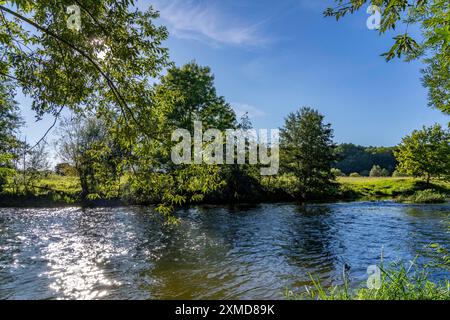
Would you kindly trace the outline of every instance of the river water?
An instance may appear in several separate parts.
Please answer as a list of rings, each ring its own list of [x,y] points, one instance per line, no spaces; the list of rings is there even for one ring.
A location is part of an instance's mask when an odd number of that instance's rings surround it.
[[[404,205],[391,202],[357,202],[315,205],[269,204],[235,207],[203,206],[177,211],[181,223],[168,226],[161,217],[149,208],[133,207],[85,209],[80,208],[22,209],[0,208],[0,299],[271,299],[282,299],[285,289],[297,291],[310,284],[309,274],[321,279],[324,284],[338,284],[342,282],[343,264],[349,265],[352,284],[365,283],[367,266],[379,263],[382,251],[385,263],[400,259],[407,261],[418,256],[418,263],[427,262],[425,245],[438,242],[445,247],[450,248],[450,236],[446,219],[450,213],[450,205]],[[431,277],[439,281],[448,278],[450,274],[436,270]]]

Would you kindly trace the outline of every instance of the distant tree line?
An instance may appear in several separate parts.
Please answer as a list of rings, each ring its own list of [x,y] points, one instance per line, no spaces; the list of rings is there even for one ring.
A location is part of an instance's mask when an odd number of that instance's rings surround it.
[[[396,159],[394,155],[394,147],[366,147],[357,145],[350,143],[345,143],[337,146],[336,151],[337,157],[338,159],[334,165],[334,168],[338,169],[347,176],[353,173],[357,173],[362,176],[370,176],[371,170],[374,169],[372,176],[392,175],[397,165]],[[388,172],[380,173],[376,172],[379,166],[381,170],[385,169]]]

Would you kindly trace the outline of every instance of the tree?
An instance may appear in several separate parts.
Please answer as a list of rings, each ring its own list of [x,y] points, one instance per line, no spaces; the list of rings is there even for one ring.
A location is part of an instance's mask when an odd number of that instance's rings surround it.
[[[382,167],[378,165],[374,165],[370,171],[369,176],[372,177],[386,177],[390,175],[390,171],[385,168],[382,168]]]
[[[398,170],[395,170],[392,175],[392,177],[408,177],[408,175],[403,173]]]
[[[281,149],[280,154],[280,164],[285,172],[292,173],[296,176],[298,183],[298,194],[301,198],[316,197],[328,191],[331,185],[330,181],[334,178],[331,170],[333,161],[335,160],[335,146],[333,142],[333,131],[330,124],[323,123],[324,117],[318,111],[307,107],[303,107],[298,111],[290,114],[286,117],[284,127],[281,129],[280,136]]]
[[[171,109],[168,116],[168,123],[175,128],[183,128],[188,130],[193,134],[193,123],[195,120],[202,121],[206,128],[215,128],[221,130],[236,128],[236,117],[234,112],[230,105],[226,103],[224,97],[218,96],[214,84],[214,77],[209,67],[200,66],[193,61],[180,67],[173,67],[169,69],[167,75],[161,78],[161,83],[156,86],[156,100],[168,102],[165,98],[169,97],[172,99],[171,104]]]
[[[382,177],[386,177],[390,176],[390,172],[385,168],[382,168],[381,175]]]
[[[75,167],[72,165],[66,162],[62,163],[58,163],[55,167],[55,173],[62,176],[75,176],[77,175],[77,171]]]
[[[0,192],[3,192],[6,185],[7,185],[9,178],[13,175],[14,175],[15,171],[12,166],[12,156],[9,154],[0,154]]]
[[[195,164],[174,164],[171,159],[171,149],[177,142],[172,142],[171,135],[175,129],[187,129],[192,137],[194,133],[194,121],[202,121],[203,129],[213,128],[221,130],[236,128],[236,121],[234,112],[222,96],[218,96],[214,84],[214,78],[209,67],[203,67],[192,62],[180,67],[172,67],[156,86],[153,100],[155,107],[153,111],[158,121],[153,130],[159,134],[154,143],[156,147],[143,143],[136,146],[135,153],[137,162],[130,177],[132,192],[140,203],[157,202],[161,204],[157,209],[164,213],[169,213],[175,205],[179,205],[201,200],[207,194],[223,186],[225,182],[221,175],[221,168],[217,165]]]
[[[18,152],[21,143],[17,137],[18,130],[22,124],[22,121],[19,114],[17,103],[14,99],[14,91],[12,85],[9,81],[0,82],[0,192],[2,192],[10,176],[15,173],[13,161],[18,158]]]
[[[41,143],[30,149],[26,144],[25,146],[26,150],[25,151],[26,158],[25,159],[25,171],[23,172],[25,179],[24,178],[25,188],[27,191],[36,187],[36,182],[44,175],[48,173],[49,167],[49,163],[48,159],[49,155],[47,151],[44,143]]]
[[[57,1],[14,0],[0,2],[0,51],[2,55],[0,62],[0,78],[11,79],[16,87],[21,88],[24,93],[33,100],[32,107],[38,119],[47,113],[58,118],[65,107],[77,115],[92,114],[103,122],[109,133],[122,152],[123,160],[129,167],[136,165],[137,159],[151,157],[159,134],[158,130],[159,111],[155,111],[154,95],[152,83],[169,64],[168,50],[161,45],[168,35],[166,28],[153,24],[159,14],[150,6],[147,10],[143,11],[136,7],[134,0],[67,0]],[[81,30],[71,28],[67,10],[75,4],[80,10]],[[107,167],[96,173],[97,178],[104,178],[103,185],[112,185]],[[95,153],[110,154],[107,146],[98,141]],[[120,161],[119,167],[109,172],[119,172],[123,163]]]
[[[19,0],[1,1],[0,49],[5,55],[1,61],[0,70],[3,76],[13,79],[33,101],[33,108],[39,117],[45,114],[59,115],[61,108],[66,107],[75,112],[94,110],[105,119],[115,120],[120,113],[120,121],[127,123],[131,129],[136,123],[145,104],[151,105],[149,80],[158,76],[162,69],[168,65],[168,51],[160,45],[168,36],[167,29],[152,24],[159,14],[150,6],[146,11],[136,9],[134,0],[63,0],[56,3],[51,1]],[[74,5],[78,6],[82,30],[70,28],[68,9]]]
[[[229,202],[236,201],[253,201],[262,197],[264,192],[258,180],[260,177],[260,169],[259,165],[246,163],[242,164],[235,163],[220,167],[221,177],[225,181],[225,185],[218,191],[216,197]],[[236,127],[237,129],[245,131],[253,129],[253,125],[247,113],[244,113],[241,117]],[[245,148],[246,152],[248,152],[248,144]],[[237,155],[237,149],[234,154]]]
[[[336,168],[332,168],[331,170],[332,174],[336,177],[344,177],[347,175],[341,171],[342,170]]]
[[[403,31],[394,37],[394,43],[387,53],[382,54],[388,61],[396,57],[405,57],[408,61],[423,57],[426,66],[423,70],[423,84],[429,89],[429,104],[445,113],[450,114],[450,59],[450,17],[448,13],[450,9],[450,2],[446,0],[414,0],[410,1],[402,0],[334,0],[338,5],[334,8],[329,8],[324,12],[324,16],[333,16],[338,20],[348,13],[353,13],[361,9],[365,3],[377,6],[381,11],[381,22],[379,32],[383,34],[390,30],[399,30],[399,25],[403,23]],[[417,25],[422,34],[421,41],[414,39],[407,30],[413,25]]]
[[[370,171],[369,176],[372,177],[381,177],[382,175],[382,168],[378,165],[374,165]]]
[[[63,119],[59,129],[60,134],[57,143],[60,157],[70,165],[74,167],[79,177],[82,190],[82,198],[94,198],[103,197],[108,198],[117,197],[120,188],[119,181],[122,171],[122,162],[125,157],[122,152],[119,145],[114,141],[104,122],[98,119],[91,117],[87,118],[77,117]]]
[[[336,151],[338,159],[334,166],[347,174],[354,172],[358,172],[362,175],[369,175],[370,170],[374,165],[378,165],[383,168],[386,168],[389,172],[393,172],[396,165],[396,161],[393,152],[393,148],[389,147],[369,147],[359,146],[349,143],[345,143],[337,146]]]
[[[450,177],[450,129],[444,130],[438,123],[430,127],[423,127],[423,129],[414,131],[409,135],[403,138],[401,143],[397,148],[395,155],[399,163],[397,169],[402,173],[417,177],[425,177],[427,184],[429,184],[432,177]]]

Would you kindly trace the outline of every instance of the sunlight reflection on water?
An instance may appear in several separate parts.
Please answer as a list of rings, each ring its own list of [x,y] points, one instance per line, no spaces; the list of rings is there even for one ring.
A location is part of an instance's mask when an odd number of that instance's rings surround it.
[[[0,209],[0,299],[175,299],[281,298],[285,288],[300,288],[309,282],[310,272],[326,283],[340,283],[343,263],[350,264],[353,281],[365,281],[367,265],[379,263],[382,245],[386,260],[407,259],[423,255],[425,245],[434,241],[449,247],[449,235],[443,220],[450,212],[450,205],[428,206],[408,206],[385,202],[298,206],[291,204],[276,204],[231,208],[214,206],[194,208],[178,212],[182,222],[176,226],[164,224],[160,216],[145,208],[82,209],[78,208],[54,209]],[[449,274],[434,274],[439,279],[446,278]]]

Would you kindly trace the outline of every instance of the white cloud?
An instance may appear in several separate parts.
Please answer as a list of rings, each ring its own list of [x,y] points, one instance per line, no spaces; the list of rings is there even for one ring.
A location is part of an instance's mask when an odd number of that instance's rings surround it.
[[[260,23],[254,24],[244,24],[231,17],[226,17],[213,2],[203,2],[188,0],[157,0],[155,6],[168,29],[171,34],[179,38],[192,39],[208,42],[214,44],[220,43],[225,44],[243,46],[260,46],[266,43],[267,39],[259,35],[258,30]]]
[[[250,119],[252,119],[266,116],[268,114],[263,111],[259,109],[254,106],[243,103],[231,103],[231,105],[239,119],[242,116],[247,112]]]

